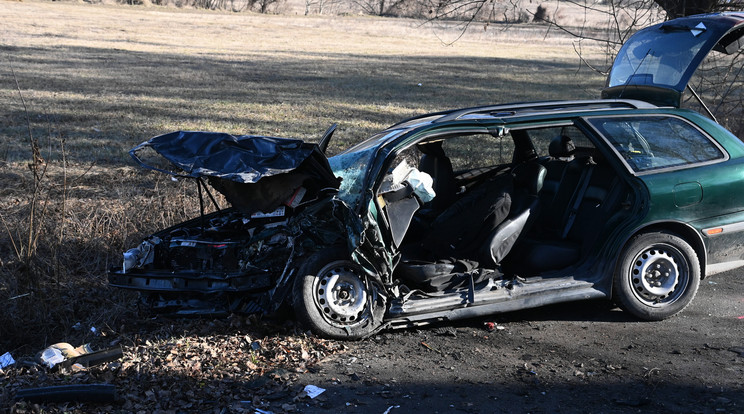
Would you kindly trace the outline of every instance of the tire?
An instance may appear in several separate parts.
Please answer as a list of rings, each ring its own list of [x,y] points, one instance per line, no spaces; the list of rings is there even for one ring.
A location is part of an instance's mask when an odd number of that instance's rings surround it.
[[[701,270],[698,256],[691,246],[677,235],[665,232],[651,232],[637,235],[628,243],[621,256],[613,279],[613,296],[622,309],[641,319],[653,321],[663,320],[680,312],[693,300],[700,282]]]
[[[293,305],[298,321],[320,336],[335,339],[361,339],[376,333],[382,325],[385,309],[385,301],[380,288],[369,279],[358,265],[347,258],[348,254],[345,249],[327,249],[319,252],[309,258],[300,268],[294,283],[293,292]]]

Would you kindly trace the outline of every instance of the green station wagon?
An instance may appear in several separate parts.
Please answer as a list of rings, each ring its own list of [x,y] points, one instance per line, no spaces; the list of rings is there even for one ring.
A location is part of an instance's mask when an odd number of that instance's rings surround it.
[[[702,277],[744,265],[744,144],[709,116],[678,108],[690,78],[710,50],[730,54],[738,51],[744,27],[742,12],[685,17],[649,27],[634,34],[619,52],[600,100],[506,104],[446,111],[405,120],[332,157],[323,155],[335,128],[330,128],[317,145],[291,139],[182,131],[158,136],[135,147],[130,154],[143,166],[195,181],[203,210],[199,217],[153,234],[124,254],[123,265],[108,272],[111,286],[140,290],[153,309],[180,314],[234,312],[272,312],[289,303],[301,323],[324,337],[358,339],[387,328],[406,327],[584,299],[611,298],[634,317],[658,321],[680,312],[693,300]],[[231,206],[220,210],[210,188],[220,192]]]

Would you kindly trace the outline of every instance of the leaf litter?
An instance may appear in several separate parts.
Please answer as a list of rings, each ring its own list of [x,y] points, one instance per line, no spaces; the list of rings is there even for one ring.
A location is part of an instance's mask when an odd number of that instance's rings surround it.
[[[111,329],[101,329],[103,334],[91,346],[101,349],[112,346],[121,346],[124,352],[120,360],[83,369],[49,369],[38,363],[32,355],[17,359],[17,363],[0,371],[0,407],[9,407],[12,413],[98,413],[121,412],[146,413],[206,412],[223,413],[252,413],[261,410],[278,414],[298,411],[298,404],[324,405],[323,396],[311,400],[304,391],[306,384],[298,383],[298,374],[318,371],[317,365],[331,355],[346,351],[347,347],[343,343],[319,338],[299,330],[292,321],[282,321],[277,324],[259,320],[254,316],[233,316],[226,319],[212,320],[194,319],[145,321],[122,326],[117,332]],[[35,404],[14,400],[19,390],[33,388],[82,384],[113,384],[119,397],[112,403],[66,402]]]

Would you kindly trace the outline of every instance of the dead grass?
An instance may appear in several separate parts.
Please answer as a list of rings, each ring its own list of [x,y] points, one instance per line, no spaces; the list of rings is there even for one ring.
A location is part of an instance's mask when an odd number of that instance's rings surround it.
[[[126,151],[151,136],[177,130],[205,130],[296,137],[315,141],[331,122],[341,123],[330,151],[335,152],[404,117],[436,110],[497,102],[598,97],[602,77],[580,68],[570,39],[546,35],[545,27],[528,25],[472,31],[450,46],[443,44],[460,34],[455,26],[422,27],[418,21],[350,16],[266,16],[156,8],[103,6],[72,3],[0,0],[0,109],[0,211],[8,226],[0,226],[0,302],[6,310],[0,318],[0,351],[25,344],[64,340],[74,322],[87,319],[113,320],[129,296],[107,290],[104,273],[140,236],[195,215],[199,209],[192,188],[135,168]],[[45,206],[33,268],[25,268],[13,244],[28,237],[29,197],[32,175],[26,165],[31,156],[25,114],[15,86],[16,78],[28,107],[32,133],[38,138],[49,167],[43,190]],[[17,283],[23,273],[33,275],[34,283]]]

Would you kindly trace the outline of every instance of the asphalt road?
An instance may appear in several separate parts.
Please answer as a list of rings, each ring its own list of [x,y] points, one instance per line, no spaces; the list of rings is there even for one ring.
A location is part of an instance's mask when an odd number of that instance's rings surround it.
[[[587,412],[744,413],[744,271],[737,270],[705,278],[693,303],[679,315],[662,322],[639,322],[607,302],[586,302],[567,304],[418,329],[387,332],[367,340],[349,344],[349,351],[322,363],[319,371],[300,375],[299,382],[327,389],[319,397],[296,405],[301,412],[396,413],[424,413],[557,412],[582,413]],[[485,322],[495,322],[497,328],[488,332]]]

